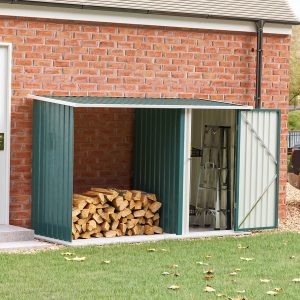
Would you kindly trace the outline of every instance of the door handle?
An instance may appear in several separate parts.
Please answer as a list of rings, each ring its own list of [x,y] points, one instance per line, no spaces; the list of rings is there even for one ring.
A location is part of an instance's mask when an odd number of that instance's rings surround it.
[[[4,151],[4,133],[0,133],[0,151]]]

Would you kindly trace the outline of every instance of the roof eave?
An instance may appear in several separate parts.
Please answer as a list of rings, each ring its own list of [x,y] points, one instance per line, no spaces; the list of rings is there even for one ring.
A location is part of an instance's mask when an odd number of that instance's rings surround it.
[[[113,7],[84,5],[75,4],[55,3],[41,2],[37,1],[15,0],[10,1],[8,0],[0,0],[0,2],[16,4],[38,5],[42,6],[63,7],[74,7],[84,9],[90,9],[110,11],[127,12],[135,13],[171,16],[192,17],[196,18],[215,19],[219,19],[239,21],[246,21],[255,22],[261,20],[265,22],[271,23],[295,25],[300,25],[300,20],[296,21],[288,20],[277,20],[265,18],[253,18],[239,17],[237,16],[233,17],[220,15],[202,14],[184,13],[180,13],[164,11],[151,10],[133,9],[117,8]]]

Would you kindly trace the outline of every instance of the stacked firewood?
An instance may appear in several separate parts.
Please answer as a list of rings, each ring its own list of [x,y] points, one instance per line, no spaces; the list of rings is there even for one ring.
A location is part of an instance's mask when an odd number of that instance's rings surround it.
[[[72,235],[74,240],[80,238],[87,239],[94,237],[113,237],[127,235],[150,235],[163,233],[162,227],[159,227],[160,220],[160,216],[158,212],[161,207],[161,203],[157,201],[156,195],[137,191],[97,188],[93,188],[84,194],[73,194],[72,225]]]

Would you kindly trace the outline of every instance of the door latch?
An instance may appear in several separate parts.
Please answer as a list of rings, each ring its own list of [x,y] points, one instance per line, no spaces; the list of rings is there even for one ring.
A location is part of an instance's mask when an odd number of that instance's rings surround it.
[[[0,151],[4,151],[4,133],[0,133]]]

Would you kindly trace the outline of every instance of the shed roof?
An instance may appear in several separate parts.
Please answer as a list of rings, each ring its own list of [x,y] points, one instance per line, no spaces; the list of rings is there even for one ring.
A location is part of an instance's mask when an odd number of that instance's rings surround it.
[[[253,109],[253,106],[246,106],[240,105],[224,102],[214,101],[203,99],[186,99],[178,98],[174,99],[168,98],[127,98],[117,97],[113,98],[109,97],[98,97],[86,96],[82,97],[76,96],[39,96],[31,95],[27,97],[37,100],[69,106],[74,107],[82,107],[123,108],[157,108],[180,109],[184,109],[186,108],[193,109]]]
[[[166,0],[164,1],[158,0],[79,0],[25,0],[25,2],[33,2],[69,5],[78,5],[82,7],[94,7],[99,9],[129,11],[150,14],[183,15],[187,16],[211,18],[223,18],[239,20],[263,20],[278,23],[285,23],[298,24],[299,20],[295,15],[287,0],[209,0]]]

